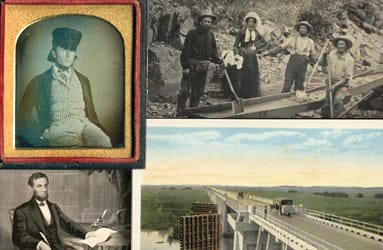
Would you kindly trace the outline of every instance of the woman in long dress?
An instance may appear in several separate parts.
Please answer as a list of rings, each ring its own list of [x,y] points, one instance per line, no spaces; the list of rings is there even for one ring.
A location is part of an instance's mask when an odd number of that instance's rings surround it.
[[[265,41],[261,34],[260,35],[261,20],[257,13],[253,12],[249,12],[244,19],[245,23],[245,27],[239,32],[236,38],[234,46],[234,53],[243,57],[243,63],[242,68],[239,73],[239,85],[240,87],[239,96],[243,98],[250,98],[260,96],[260,88],[259,71],[257,55],[257,51],[265,45]]]

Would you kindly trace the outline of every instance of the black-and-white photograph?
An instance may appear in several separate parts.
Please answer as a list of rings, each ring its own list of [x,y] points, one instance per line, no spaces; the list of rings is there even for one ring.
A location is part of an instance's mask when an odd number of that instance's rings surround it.
[[[58,148],[79,147],[101,148],[124,147],[124,122],[125,56],[124,43],[120,33],[113,25],[106,21],[96,17],[81,15],[72,15],[68,14],[44,19],[30,25],[18,36],[16,52],[16,147],[54,147]]]
[[[132,170],[78,171],[74,170],[56,171],[49,170],[43,171],[31,170],[13,171],[0,171],[0,195],[2,199],[0,207],[0,249],[7,250],[13,249],[28,250],[56,250],[75,249],[79,250],[86,249],[130,249],[131,243],[131,234]]]
[[[326,118],[383,118],[383,2],[379,0],[338,0],[334,1],[316,0],[271,1],[261,0],[254,1],[224,0],[193,1],[179,0],[154,0],[149,2],[148,39],[149,77],[149,98],[147,110],[147,118]]]

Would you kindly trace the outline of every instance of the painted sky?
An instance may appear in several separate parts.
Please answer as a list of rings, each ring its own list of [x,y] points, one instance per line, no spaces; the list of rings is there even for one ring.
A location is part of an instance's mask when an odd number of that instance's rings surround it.
[[[143,184],[165,185],[186,184],[215,185],[266,186],[285,185],[298,185],[305,186],[324,185],[347,186],[383,186],[383,129],[340,129],[318,128],[283,128],[221,127],[218,120],[214,126],[203,127],[149,126],[147,132],[147,163],[144,175]]]

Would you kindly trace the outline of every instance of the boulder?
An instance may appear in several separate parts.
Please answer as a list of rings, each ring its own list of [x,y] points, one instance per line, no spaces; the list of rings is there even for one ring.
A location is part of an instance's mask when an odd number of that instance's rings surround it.
[[[149,64],[148,68],[149,72],[149,81],[154,84],[163,85],[175,83],[179,82],[182,76],[182,68],[180,63],[180,59],[181,51],[169,46],[162,43],[154,42],[148,49],[148,57]]]

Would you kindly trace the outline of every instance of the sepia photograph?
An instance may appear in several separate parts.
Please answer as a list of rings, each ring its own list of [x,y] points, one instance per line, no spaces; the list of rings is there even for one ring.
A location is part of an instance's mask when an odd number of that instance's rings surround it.
[[[2,3],[2,31],[3,35],[2,50],[2,104],[2,160],[6,163],[30,162],[35,163],[47,161],[53,162],[102,163],[138,163],[144,148],[143,143],[144,132],[145,88],[146,70],[139,67],[146,61],[146,47],[141,45],[141,41],[146,42],[146,36],[140,32],[141,23],[146,17],[145,13],[141,14],[141,9],[146,12],[146,1],[123,1],[118,4],[112,1],[104,1],[102,6],[97,0],[80,4],[66,1],[51,3],[33,3],[13,1]]]
[[[319,118],[327,119],[342,118],[382,118],[383,52],[383,3],[379,0],[338,0],[334,1],[316,0],[271,1],[261,0],[255,1],[223,0],[194,1],[174,0],[154,0],[149,2],[148,35],[149,102],[147,109],[147,116],[154,119],[169,118],[211,118],[215,119],[234,118]]]
[[[26,250],[65,250],[74,249],[78,250],[99,249],[131,249],[132,179],[132,170],[81,171],[77,170],[46,171],[34,170],[1,170],[0,175],[0,184],[1,188],[0,195],[2,199],[0,207],[0,249],[5,250],[15,249]]]
[[[310,249],[377,250],[383,247],[383,209],[382,155],[383,130],[373,122],[369,124],[356,122],[353,126],[345,126],[347,121],[336,125],[331,121],[306,121],[304,125],[299,121],[286,121],[282,124],[265,120],[247,120],[240,123],[232,120],[220,121],[219,125],[210,121],[189,121],[150,120],[148,124],[148,162],[142,178],[141,219],[141,250],[196,249],[236,250],[249,249],[289,250]]]

